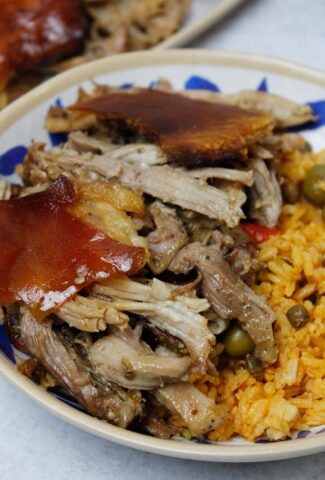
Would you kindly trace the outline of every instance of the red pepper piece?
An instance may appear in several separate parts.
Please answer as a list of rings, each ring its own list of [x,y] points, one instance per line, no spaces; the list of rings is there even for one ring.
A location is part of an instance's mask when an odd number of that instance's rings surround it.
[[[270,228],[257,224],[249,223],[245,223],[241,225],[242,229],[249,235],[253,243],[258,244],[262,243],[269,239],[270,236],[274,235],[278,235],[282,233],[282,231],[278,229],[274,228]]]

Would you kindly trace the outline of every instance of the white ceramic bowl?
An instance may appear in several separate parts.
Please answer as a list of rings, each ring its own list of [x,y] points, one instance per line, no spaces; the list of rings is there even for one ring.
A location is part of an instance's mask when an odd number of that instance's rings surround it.
[[[4,173],[10,173],[12,158],[12,148],[19,144],[27,147],[33,139],[49,142],[49,137],[43,126],[46,110],[59,98],[65,105],[73,101],[76,95],[77,87],[81,84],[89,89],[91,80],[118,85],[129,83],[146,86],[162,76],[170,80],[176,88],[182,88],[191,76],[192,78],[188,86],[202,84],[202,77],[217,85],[223,92],[234,92],[244,89],[267,88],[271,91],[302,102],[315,102],[314,106],[324,114],[325,84],[325,74],[305,67],[291,64],[284,61],[251,55],[197,50],[176,50],[127,54],[100,60],[75,68],[48,81],[13,103],[0,113],[1,152],[0,159],[0,170]],[[248,443],[239,439],[221,444],[197,443],[187,441],[163,440],[121,429],[94,418],[48,393],[17,372],[13,363],[8,357],[14,358],[18,353],[13,351],[5,336],[3,327],[0,321],[0,348],[8,354],[0,353],[0,371],[6,378],[38,403],[59,417],[89,432],[120,444],[155,453],[198,460],[232,462],[244,462],[274,460],[310,454],[325,450],[325,428],[319,428],[295,435],[293,439],[275,443]],[[325,148],[325,128],[321,120],[316,128],[302,132],[316,149]],[[208,83],[207,88],[216,88]]]

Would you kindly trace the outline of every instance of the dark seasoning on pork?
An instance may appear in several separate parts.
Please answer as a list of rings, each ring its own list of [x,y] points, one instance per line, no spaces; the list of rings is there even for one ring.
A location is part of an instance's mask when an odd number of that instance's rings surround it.
[[[16,347],[29,353],[32,358],[18,367],[46,388],[59,391],[75,399],[92,415],[124,428],[131,428],[164,438],[182,434],[182,429],[171,419],[180,418],[192,436],[203,437],[227,419],[227,409],[199,391],[191,381],[193,374],[217,375],[218,369],[234,368],[249,355],[250,364],[263,368],[276,362],[277,350],[273,334],[274,313],[264,297],[256,294],[252,287],[261,266],[255,257],[255,247],[242,225],[258,224],[274,233],[282,205],[281,187],[272,166],[291,145],[304,149],[306,144],[298,134],[285,132],[285,128],[314,120],[309,108],[267,93],[241,92],[235,95],[214,94],[207,92],[174,92],[164,81],[156,90],[136,89],[124,91],[111,87],[97,85],[92,93],[81,92],[78,101],[69,108],[55,107],[49,110],[45,125],[52,132],[64,131],[69,133],[67,142],[59,148],[33,142],[19,171],[24,183],[23,189],[1,184],[0,221],[14,240],[18,232],[8,216],[8,208],[23,212],[26,202],[37,206],[37,199],[42,198],[43,234],[51,235],[51,228],[61,222],[62,234],[73,221],[84,230],[84,243],[80,246],[71,232],[65,239],[75,244],[73,252],[65,251],[65,264],[78,267],[66,270],[61,283],[53,283],[52,273],[57,271],[58,261],[54,254],[48,265],[43,249],[41,268],[37,263],[40,242],[35,232],[16,242],[17,250],[13,253],[8,247],[1,261],[7,267],[9,292],[0,284],[0,299],[5,310],[7,329]],[[246,350],[223,349],[224,338],[235,326],[245,338]],[[63,187],[71,194],[66,203],[45,200],[58,196]],[[84,256],[98,240],[92,255]],[[33,259],[26,257],[27,242]],[[50,291],[51,303],[43,303]],[[65,248],[59,241],[52,248]],[[117,245],[119,256],[113,257]],[[6,246],[3,235],[0,242]]]

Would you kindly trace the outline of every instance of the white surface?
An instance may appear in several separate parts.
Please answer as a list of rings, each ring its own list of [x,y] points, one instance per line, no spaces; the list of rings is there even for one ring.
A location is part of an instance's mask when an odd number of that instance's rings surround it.
[[[243,5],[220,24],[205,35],[194,42],[191,46],[202,48],[213,48],[230,51],[251,52],[275,56],[324,70],[325,66],[324,48],[325,44],[325,0],[246,0]],[[196,0],[204,3],[206,0]]]
[[[243,465],[208,464],[164,458],[135,451],[115,445],[82,432],[56,419],[35,405],[12,387],[4,380],[0,378],[0,480],[14,479],[25,480],[37,479],[52,480],[86,480],[161,479],[190,480],[200,478],[208,479],[241,480],[248,477],[250,480],[279,478],[283,480],[311,480],[325,478],[325,457],[321,455],[269,464]],[[325,0],[314,0],[307,3],[303,0],[248,0],[248,5],[241,8],[239,12],[208,35],[195,42],[193,46],[271,54],[319,68],[325,69],[324,45],[325,41]]]
[[[192,2],[192,7],[187,15],[183,25],[181,29],[165,40],[157,45],[154,49],[175,48],[186,45],[191,41],[197,38],[201,34],[211,27],[220,23],[223,19],[237,8],[244,0],[206,0],[202,1],[196,1]]]

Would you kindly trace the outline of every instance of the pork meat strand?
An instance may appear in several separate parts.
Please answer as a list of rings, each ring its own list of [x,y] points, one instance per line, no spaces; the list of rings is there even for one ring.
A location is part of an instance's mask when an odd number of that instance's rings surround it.
[[[198,269],[202,275],[202,293],[208,300],[215,312],[223,319],[238,319],[241,324],[251,337],[256,347],[255,354],[265,363],[272,364],[276,359],[277,352],[273,335],[272,324],[275,319],[274,313],[262,297],[257,295],[239,278],[235,275],[230,266],[223,257],[218,248],[211,246],[204,246],[196,242],[182,248],[169,268],[176,273],[186,273],[194,267]]]
[[[146,166],[119,160],[106,153],[101,155],[90,153],[79,153],[71,149],[52,148],[46,152],[41,144],[34,144],[30,149],[23,168],[23,175],[26,181],[33,184],[55,179],[62,173],[80,180],[93,180],[98,178],[111,179],[117,179],[124,185],[144,193],[149,194],[158,199],[201,214],[224,223],[230,227],[236,226],[244,215],[241,207],[245,202],[246,196],[241,188],[219,188],[208,185],[204,179],[193,178],[190,174],[182,169],[176,169],[166,165],[158,165]],[[214,177],[210,172],[208,177]]]
[[[166,206],[157,200],[149,208],[156,227],[147,237],[150,256],[149,266],[154,273],[158,274],[166,270],[181,247],[182,248],[188,241],[187,234],[182,222],[177,216],[175,209]]]
[[[74,398],[92,415],[124,428],[138,415],[142,413],[141,393],[137,391],[129,392],[116,385],[106,384],[101,390],[92,383],[90,373],[79,366],[75,358],[61,341],[57,334],[53,331],[51,321],[46,319],[40,322],[29,313],[27,309],[21,308],[21,336],[30,353],[39,360],[61,386]]]
[[[315,117],[311,107],[307,105],[297,103],[284,97],[266,92],[261,92],[246,90],[240,92],[236,94],[228,94],[228,95],[210,92],[203,90],[193,90],[180,93],[194,99],[205,100],[211,102],[223,103],[240,107],[249,110],[267,114],[273,117],[274,123],[277,128],[284,128],[301,125],[310,121],[314,121]]]
[[[256,158],[251,163],[254,173],[254,184],[249,193],[249,198],[250,208],[249,217],[256,219],[261,224],[270,228],[276,226],[282,209],[282,193],[278,181],[274,172],[270,171],[262,159]]]
[[[127,279],[108,282],[104,284],[96,284],[92,290],[93,294],[108,297],[112,299],[112,306],[118,310],[143,315],[150,324],[182,340],[194,361],[204,364],[209,354],[215,339],[208,328],[207,324],[207,320],[200,312],[205,311],[209,308],[209,304],[206,300],[188,296],[179,295],[173,298],[172,291],[166,284],[156,279],[152,282],[151,286],[138,283],[126,278]]]
[[[214,400],[201,393],[197,388],[190,384],[185,382],[179,382],[154,391],[154,395],[158,401],[168,408],[171,411],[178,414],[186,424],[193,435],[198,436],[202,436],[207,433],[216,428],[222,423],[226,416],[227,412],[225,407],[216,404]]]
[[[77,294],[75,297],[62,305],[56,312],[56,316],[68,323],[70,327],[73,327],[86,332],[97,332],[106,330],[108,325],[116,325],[122,327],[127,325],[129,317],[113,308],[110,303],[104,301],[93,297],[84,297]]]
[[[160,357],[156,355],[140,341],[136,342],[130,342],[130,338],[125,338],[125,335],[119,336],[112,334],[100,339],[91,346],[89,352],[89,357],[96,370],[104,379],[130,389],[150,390],[178,380],[187,372],[192,365],[190,356],[176,357]]]

